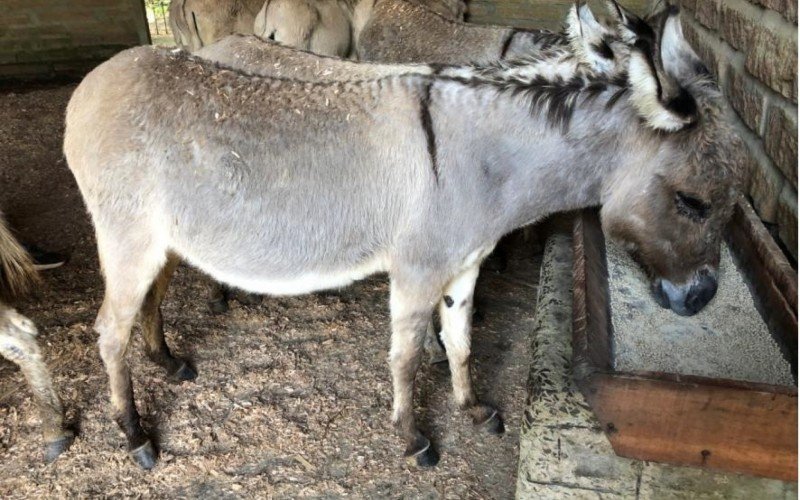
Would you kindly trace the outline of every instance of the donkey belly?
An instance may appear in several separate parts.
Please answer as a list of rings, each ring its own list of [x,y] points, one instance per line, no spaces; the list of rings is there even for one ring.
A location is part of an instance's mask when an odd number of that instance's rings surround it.
[[[372,274],[388,270],[389,258],[381,255],[371,257],[349,267],[331,268],[322,270],[303,272],[295,276],[272,274],[253,268],[244,269],[218,268],[211,265],[205,268],[202,264],[198,265],[216,280],[253,293],[273,295],[299,295],[321,290],[343,287]]]
[[[163,221],[169,221],[170,248],[181,257],[219,281],[256,293],[279,295],[301,294],[323,289],[341,287],[372,274],[388,270],[393,217],[381,205],[379,193],[359,199],[342,186],[310,195],[306,189],[269,189],[262,186],[252,191],[245,187],[232,196],[215,188],[199,191],[194,196],[168,200]]]

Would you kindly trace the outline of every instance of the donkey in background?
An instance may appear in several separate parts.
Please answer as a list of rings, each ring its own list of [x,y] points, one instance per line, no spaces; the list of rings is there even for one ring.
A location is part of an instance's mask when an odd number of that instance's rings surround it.
[[[445,17],[411,0],[376,0],[369,19],[357,37],[357,55],[360,60],[392,63],[431,62],[450,64],[484,64],[508,58],[514,58],[537,52],[542,49],[565,42],[564,38],[548,30],[536,30],[466,23]]]
[[[176,44],[191,51],[196,51],[231,34],[256,34],[296,48],[307,50],[320,54],[347,57],[354,55],[357,37],[371,15],[374,0],[171,0],[169,7],[170,24]],[[464,0],[414,0],[445,18],[462,20],[466,9]]]
[[[676,10],[661,15],[656,30],[642,33],[643,21],[626,16],[624,28],[638,39],[628,61],[628,78],[580,77],[552,82],[506,74],[504,68],[465,68],[463,76],[410,74],[370,80],[313,83],[243,74],[187,55],[144,47],[125,51],[93,70],[77,88],[68,106],[64,149],[95,226],[107,291],[95,324],[100,352],[109,374],[113,411],[137,463],[149,469],[157,454],[138,417],[125,354],[136,315],[155,316],[177,259],[184,259],[216,279],[261,294],[297,294],[343,285],[376,272],[389,272],[392,334],[389,358],[394,392],[392,419],[406,445],[405,454],[423,466],[438,462],[436,449],[418,429],[413,412],[413,383],[425,334],[434,307],[439,307],[456,402],[477,425],[491,432],[502,432],[502,419],[494,408],[481,402],[473,391],[469,369],[471,301],[480,263],[505,233],[556,212],[601,205],[603,225],[609,236],[620,239],[649,268],[655,284],[678,314],[697,312],[713,295],[722,231],[731,214],[743,173],[737,159],[742,143],[726,122],[721,94],[682,35]]]
[[[352,58],[355,54],[356,44],[362,30],[371,16],[375,0],[270,0],[265,2],[256,19],[254,29],[256,35],[271,39],[292,47],[310,51],[318,54]],[[463,0],[411,0],[448,19],[462,20],[467,7]]]
[[[62,404],[54,389],[49,371],[42,358],[40,350],[35,338],[39,332],[32,321],[5,304],[2,300],[9,300],[26,292],[38,279],[34,265],[27,253],[13,236],[0,213],[0,355],[19,366],[33,394],[42,422],[42,430],[45,446],[45,462],[52,462],[71,445],[75,434],[65,426]]]

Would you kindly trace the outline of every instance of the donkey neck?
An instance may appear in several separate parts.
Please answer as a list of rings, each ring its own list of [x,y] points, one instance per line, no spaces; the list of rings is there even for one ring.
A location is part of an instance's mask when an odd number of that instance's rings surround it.
[[[431,87],[430,104],[433,115],[433,128],[438,131],[444,155],[453,154],[456,164],[442,165],[443,183],[447,181],[446,168],[470,168],[480,172],[485,182],[485,194],[492,202],[486,203],[498,224],[498,231],[507,232],[552,214],[601,204],[604,189],[617,169],[629,163],[630,153],[639,143],[647,144],[625,95],[607,110],[607,105],[621,88],[607,83],[603,89],[593,91],[568,89],[529,93],[525,88],[503,88],[496,84],[439,79]],[[463,152],[449,150],[446,137],[465,145]],[[575,102],[571,113],[559,111],[568,102]],[[568,127],[560,125],[558,118],[562,114],[570,119]],[[467,127],[454,125],[467,122]]]

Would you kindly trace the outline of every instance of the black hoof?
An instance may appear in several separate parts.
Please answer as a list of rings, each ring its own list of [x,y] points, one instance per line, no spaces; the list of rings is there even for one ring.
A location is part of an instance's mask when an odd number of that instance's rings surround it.
[[[193,380],[197,378],[197,374],[196,370],[191,367],[185,362],[183,362],[179,369],[174,372],[171,376],[174,380],[179,381],[189,381]]]
[[[415,456],[416,460],[417,467],[432,467],[437,465],[439,461],[440,457],[438,453],[431,445],[426,450]]]
[[[209,311],[213,314],[221,314],[225,313],[229,310],[229,306],[227,300],[223,299],[219,299],[217,300],[209,300],[208,305]]]
[[[49,464],[53,462],[65,451],[70,447],[74,439],[74,435],[66,435],[55,441],[46,444],[45,451],[45,462]]]
[[[135,463],[144,469],[148,470],[153,468],[156,462],[157,452],[149,439],[146,443],[131,451],[130,454]]]
[[[434,448],[430,440],[425,439],[425,445],[417,451],[406,451],[406,456],[409,461],[413,460],[414,463],[419,467],[432,467],[438,464],[440,458],[438,453]]]
[[[505,431],[504,424],[502,419],[498,412],[495,411],[488,419],[483,422],[477,425],[490,434],[499,435],[503,434]]]
[[[248,306],[255,306],[261,304],[263,299],[262,295],[248,293],[244,292],[239,292],[235,294],[235,298],[240,304]]]

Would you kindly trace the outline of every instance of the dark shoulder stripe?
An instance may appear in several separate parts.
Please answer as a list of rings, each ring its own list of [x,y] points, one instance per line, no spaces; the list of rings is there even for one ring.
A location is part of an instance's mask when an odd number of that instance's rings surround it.
[[[420,100],[420,114],[421,124],[426,138],[428,151],[431,162],[432,169],[437,185],[439,181],[439,172],[437,154],[436,141],[430,109],[430,103],[432,82],[428,82],[423,88]]]
[[[517,33],[517,30],[512,29],[508,34],[503,42],[501,49],[500,56],[501,60],[505,58],[508,51],[514,38]]]

